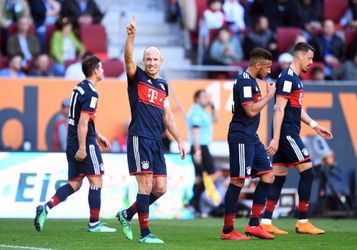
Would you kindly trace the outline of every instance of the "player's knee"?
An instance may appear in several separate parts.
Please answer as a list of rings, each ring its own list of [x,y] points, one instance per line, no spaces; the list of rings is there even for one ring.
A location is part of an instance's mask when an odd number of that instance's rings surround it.
[[[271,184],[274,183],[275,177],[273,172],[268,172],[270,173],[263,174],[260,179],[262,180],[260,181],[264,181],[263,182]]]
[[[69,183],[72,188],[73,188],[74,192],[78,191],[81,187],[82,185],[82,181],[74,181],[76,182],[70,181]]]
[[[234,179],[232,180],[231,178],[230,183],[241,188],[244,186],[245,180],[246,179]]]
[[[165,194],[167,190],[165,186],[161,187],[157,187],[152,190],[152,192],[156,197],[160,197],[164,195]]]
[[[300,173],[301,178],[303,178],[309,181],[310,182],[312,182],[315,176],[315,175],[312,168],[309,168],[305,170]]]

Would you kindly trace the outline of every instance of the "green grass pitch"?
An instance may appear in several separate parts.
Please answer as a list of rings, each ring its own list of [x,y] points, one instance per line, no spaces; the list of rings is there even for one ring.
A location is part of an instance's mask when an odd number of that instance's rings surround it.
[[[296,234],[294,230],[295,220],[291,219],[281,219],[275,220],[275,225],[289,232],[289,235],[278,235],[275,240],[262,240],[257,238],[253,238],[249,241],[223,241],[219,239],[219,236],[222,225],[223,219],[170,220],[150,220],[150,227],[153,233],[159,236],[165,241],[165,245],[155,245],[141,244],[138,242],[139,234],[139,229],[137,219],[133,222],[134,237],[134,241],[129,241],[122,235],[120,226],[116,219],[106,220],[107,225],[118,229],[118,233],[108,233],[96,234],[87,232],[87,220],[69,220],[47,219],[45,226],[44,231],[40,232],[35,231],[33,224],[33,220],[27,219],[0,219],[0,249],[16,249],[15,246],[19,249],[35,249],[39,248],[46,249],[102,249],[106,250],[113,249],[222,249],[261,249],[259,250],[272,249],[286,250],[295,249],[321,249],[325,250],[330,249],[357,249],[357,220],[312,219],[312,222],[317,226],[326,230],[328,232],[323,235],[302,235]],[[236,224],[239,232],[243,232],[248,219],[237,219]]]

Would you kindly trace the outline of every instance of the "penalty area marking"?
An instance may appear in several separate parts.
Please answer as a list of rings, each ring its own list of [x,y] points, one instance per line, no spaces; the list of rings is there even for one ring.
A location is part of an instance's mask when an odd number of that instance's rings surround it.
[[[22,246],[12,245],[8,245],[0,244],[0,248],[3,248],[1,247],[5,248],[20,249],[38,250],[54,250],[56,249],[48,248],[42,248],[34,247]]]

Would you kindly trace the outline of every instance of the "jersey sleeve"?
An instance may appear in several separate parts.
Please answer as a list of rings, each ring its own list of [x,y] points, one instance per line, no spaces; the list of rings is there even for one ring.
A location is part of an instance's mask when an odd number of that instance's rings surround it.
[[[240,85],[237,89],[236,91],[239,92],[236,94],[238,94],[241,105],[245,105],[254,102],[253,93],[253,87],[252,82],[248,79],[243,79]]]
[[[97,107],[98,97],[98,93],[96,92],[92,92],[90,93],[86,93],[83,97],[82,104],[82,108],[81,112],[94,113]]]
[[[134,74],[130,75],[127,74],[127,79],[129,84],[132,84],[136,82],[136,83],[138,82],[137,79],[139,74],[140,74],[142,70],[137,66],[136,65],[136,69]]]
[[[291,93],[293,85],[292,79],[287,78],[287,77],[282,76],[278,78],[276,84],[276,96],[280,96],[286,98],[290,98]]]

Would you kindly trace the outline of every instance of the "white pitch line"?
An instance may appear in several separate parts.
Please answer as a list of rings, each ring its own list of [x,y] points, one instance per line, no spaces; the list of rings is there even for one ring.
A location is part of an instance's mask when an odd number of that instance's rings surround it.
[[[22,249],[37,250],[54,250],[56,249],[46,248],[42,248],[32,247],[22,246],[12,245],[8,245],[0,244],[0,248],[7,248]]]

